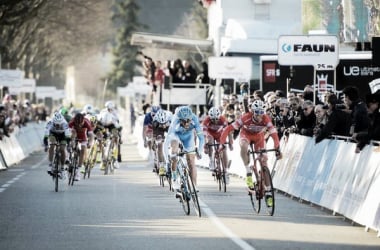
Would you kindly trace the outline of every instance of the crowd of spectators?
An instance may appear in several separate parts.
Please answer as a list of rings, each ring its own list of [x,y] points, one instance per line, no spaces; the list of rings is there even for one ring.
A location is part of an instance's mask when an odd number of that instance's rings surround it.
[[[340,96],[331,92],[326,92],[314,101],[314,95],[312,87],[307,85],[303,92],[297,93],[290,92],[286,96],[281,90],[265,93],[265,94],[260,91],[254,91],[251,95],[247,94],[241,95],[232,94],[222,97],[220,108],[230,124],[244,113],[248,111],[249,104],[256,99],[261,99],[267,104],[267,113],[271,118],[278,131],[280,137],[287,136],[291,133],[295,133],[306,136],[313,137],[316,143],[320,142],[324,139],[334,137],[338,139],[345,139],[357,142],[356,153],[360,152],[370,141],[380,141],[380,115],[379,111],[380,95],[380,91],[374,94],[367,95],[365,100],[360,99],[360,93],[356,87],[348,86],[343,90]]]
[[[0,105],[0,141],[5,137],[3,136],[9,137],[16,127],[20,127],[26,126],[27,123],[31,121],[42,121],[46,120],[48,109],[42,104],[37,105],[33,104],[28,100],[15,100],[10,94],[5,94]]]

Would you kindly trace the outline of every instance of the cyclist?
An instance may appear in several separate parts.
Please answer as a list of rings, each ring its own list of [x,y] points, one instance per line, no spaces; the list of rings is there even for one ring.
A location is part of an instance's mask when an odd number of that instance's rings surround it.
[[[117,154],[117,161],[121,163],[121,154],[120,150],[121,138],[120,131],[121,133],[122,127],[119,123],[119,119],[116,112],[114,103],[111,101],[107,101],[105,104],[105,109],[102,110],[98,116],[98,119],[99,127],[102,127],[107,131],[112,134],[112,137],[114,141],[114,145],[118,145],[115,149],[115,157]],[[103,156],[103,161],[101,166],[101,170],[105,170],[105,164],[106,160]],[[105,136],[107,139],[107,133],[103,133]],[[118,168],[117,164],[114,168]]]
[[[160,106],[152,106],[150,112],[147,112],[144,117],[143,127],[142,134],[142,138],[144,142],[144,147],[149,149],[149,160],[151,164],[154,158],[153,156],[154,154],[152,147],[154,143],[153,142],[153,120],[157,112],[161,109]],[[153,165],[153,172],[157,171],[156,170]]]
[[[221,144],[225,143],[228,135],[234,130],[240,129],[240,155],[245,166],[247,175],[246,182],[248,188],[253,189],[254,185],[252,178],[252,171],[249,165],[249,160],[248,147],[253,142],[255,150],[265,149],[265,134],[267,130],[274,142],[274,147],[278,150],[276,153],[277,158],[281,157],[279,146],[279,140],[276,128],[274,126],[270,118],[265,112],[266,108],[263,101],[259,100],[255,100],[250,106],[249,112],[243,114],[241,118],[238,119],[223,130],[220,140]],[[259,160],[262,166],[267,166],[267,156],[264,154]],[[270,206],[272,197],[268,195],[266,197],[266,203]],[[269,190],[269,180],[265,180],[266,186]]]
[[[164,155],[166,158],[166,162],[168,162],[167,155],[168,157],[168,147],[171,146],[171,152],[170,156],[172,160],[172,166],[171,164],[172,174],[172,181],[174,189],[179,189],[178,184],[176,181],[177,178],[176,173],[176,154],[178,153],[180,144],[182,145],[184,150],[188,152],[196,149],[195,139],[198,138],[198,144],[199,148],[204,148],[204,137],[200,123],[198,118],[192,111],[189,106],[181,106],[176,109],[175,115],[174,115],[170,126],[168,132],[164,145]],[[187,159],[190,170],[190,174],[195,185],[197,185],[197,170],[195,164],[195,153],[187,154]],[[200,159],[201,155],[198,153],[196,158]]]
[[[80,152],[78,165],[81,166],[81,171],[84,169],[83,162],[85,156],[87,152],[87,147],[88,149],[92,145],[94,136],[92,127],[90,122],[87,118],[86,119],[82,113],[77,113],[72,119],[69,123],[69,127],[72,129],[73,137],[77,139],[80,144]],[[80,173],[78,170],[75,177],[74,178],[75,182],[80,180]]]
[[[48,174],[51,174],[52,166],[52,162],[55,149],[55,145],[53,144],[59,143],[62,157],[61,158],[61,166],[60,175],[61,179],[64,173],[62,172],[66,157],[66,150],[65,150],[67,142],[70,140],[71,134],[68,124],[63,116],[59,112],[55,112],[51,120],[47,122],[45,128],[44,137],[43,141],[45,146],[45,152],[48,151],[48,155],[49,165],[47,170]],[[48,144],[50,145],[48,148]]]
[[[153,119],[153,137],[156,143],[157,144],[152,144],[158,146],[152,149],[157,150],[159,165],[159,175],[163,176],[164,175],[166,174],[165,164],[165,160],[163,152],[163,142],[165,138],[165,133],[167,133],[171,122],[172,117],[172,113],[169,111],[165,111],[167,110],[160,109],[156,114]]]
[[[204,134],[206,139],[206,143],[204,149],[205,154],[209,155],[210,163],[209,167],[212,172],[215,168],[213,158],[212,160],[213,147],[209,146],[214,143],[214,140],[220,144],[220,137],[224,128],[228,126],[228,122],[226,118],[222,116],[220,110],[216,107],[212,107],[208,112],[208,117],[207,115],[202,124]],[[223,151],[222,158],[224,165],[227,169],[228,163],[228,158],[226,148]],[[234,146],[232,145],[233,139],[233,133],[228,134],[229,140],[229,148],[232,152]],[[228,181],[228,172],[226,176]]]

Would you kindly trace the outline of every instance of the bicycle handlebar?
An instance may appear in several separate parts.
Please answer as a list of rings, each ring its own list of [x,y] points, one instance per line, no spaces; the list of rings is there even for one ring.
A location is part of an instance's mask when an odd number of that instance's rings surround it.
[[[248,152],[254,154],[254,153],[258,154],[262,154],[268,152],[280,152],[280,150],[278,149],[262,149],[258,150],[251,150]]]

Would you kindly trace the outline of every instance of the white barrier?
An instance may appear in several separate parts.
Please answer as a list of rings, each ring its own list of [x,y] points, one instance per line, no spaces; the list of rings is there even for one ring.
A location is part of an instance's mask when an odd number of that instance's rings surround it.
[[[276,174],[273,181],[276,188],[290,194],[291,195],[329,209],[346,217],[362,225],[375,230],[379,232],[380,228],[379,222],[380,214],[380,197],[377,192],[380,190],[380,153],[375,151],[375,147],[371,146],[366,146],[362,152],[358,154],[354,153],[356,145],[354,143],[337,140],[325,140],[318,144],[315,144],[312,138],[291,134],[287,142],[282,142],[283,159],[278,162],[276,170]]]
[[[24,159],[28,156],[33,152],[37,151],[42,150],[42,138],[43,134],[44,124],[31,122],[25,126],[20,128],[16,127],[14,132],[10,134],[10,137],[4,137],[2,141],[0,141],[0,149],[1,153],[0,166],[1,169],[5,169],[19,162]]]

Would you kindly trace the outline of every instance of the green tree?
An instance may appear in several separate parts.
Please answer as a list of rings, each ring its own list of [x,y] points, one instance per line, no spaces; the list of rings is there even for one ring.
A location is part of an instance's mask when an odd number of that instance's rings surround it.
[[[108,77],[109,83],[109,87],[112,92],[115,92],[117,87],[126,86],[131,81],[133,76],[138,73],[137,66],[142,64],[137,58],[139,47],[130,45],[132,34],[145,26],[138,21],[138,12],[140,8],[135,0],[119,0],[115,2],[113,10],[112,20],[117,30],[116,41],[113,51],[114,59],[113,64],[113,68]]]

